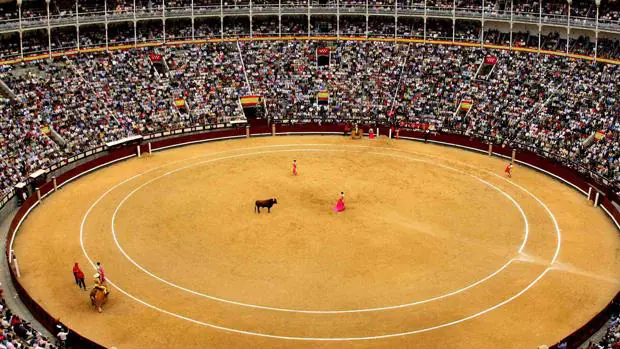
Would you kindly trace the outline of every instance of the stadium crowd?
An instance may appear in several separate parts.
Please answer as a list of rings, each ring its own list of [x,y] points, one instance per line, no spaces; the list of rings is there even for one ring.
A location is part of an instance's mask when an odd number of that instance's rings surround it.
[[[120,16],[134,12],[134,2],[127,0],[108,0],[106,4],[100,1],[80,1],[76,7],[76,1],[64,0],[50,0],[50,15],[56,17],[62,16],[67,17],[73,16],[77,13],[82,16],[95,16],[102,15],[107,7],[107,16]],[[484,11],[490,14],[508,12],[511,8],[511,2],[513,12],[523,15],[537,16],[541,11],[544,16],[564,15],[568,14],[568,3],[564,0],[552,0],[543,2],[518,0],[508,1],[484,0]],[[158,1],[136,0],[135,4],[136,12],[143,13],[180,12],[184,9],[190,8],[192,1],[186,0],[168,0]],[[483,4],[483,0],[427,0],[425,5],[430,9],[452,10],[453,6],[462,10],[481,11]],[[23,21],[45,21],[47,16],[46,4],[44,0],[34,0],[23,3],[21,16]],[[594,1],[580,0],[574,0],[571,7],[571,16],[592,19],[596,14],[596,7]],[[600,19],[611,21],[619,19],[620,10],[615,5],[613,1],[607,1],[603,0],[600,7]],[[0,21],[16,20],[19,16],[17,7],[15,2],[5,2],[0,7]],[[369,0],[368,5],[372,11],[393,9],[396,2],[392,0],[388,1]],[[402,0],[397,2],[399,7],[404,10],[411,8],[424,8],[425,1],[419,0]],[[195,9],[218,7],[222,4],[220,0],[194,0],[193,4]],[[342,0],[339,5],[344,8],[353,7],[366,7],[367,0]],[[226,0],[223,5],[232,8],[240,8],[249,7],[250,0]],[[277,6],[278,2],[266,0],[255,0],[252,5],[258,8],[262,6]],[[306,0],[285,0],[281,2],[283,7],[293,5],[297,6],[307,4]],[[314,0],[310,0],[311,5],[336,6],[336,0],[330,0],[324,3]]]
[[[512,10],[518,16],[538,16],[541,10],[544,17],[562,23],[567,15],[569,6],[565,0],[552,0],[543,2],[518,0],[509,1],[489,0],[426,0],[381,1],[371,0],[343,0],[338,3],[345,13],[353,8],[365,8],[368,2],[370,14],[382,10],[392,11],[397,3],[400,10],[419,9],[425,5],[431,10],[450,12],[454,6],[461,11],[479,12],[483,5],[488,15],[504,15]],[[106,7],[99,1],[80,1],[76,7],[76,2],[67,0],[50,0],[50,19],[63,18],[67,22],[74,22],[76,13],[83,17],[99,16],[103,18],[105,7],[110,21],[108,43],[112,45],[139,42],[164,41],[164,29],[162,20],[137,20],[136,38],[134,38],[133,22],[134,2],[127,0],[109,0]],[[171,18],[166,20],[166,41],[192,38],[192,33],[189,7],[192,1],[184,0],[170,0],[156,1],[136,0],[135,5],[137,14],[156,14],[185,15],[185,19]],[[224,21],[224,33],[220,32],[220,18],[196,18],[194,37],[199,39],[220,36],[237,37],[250,35],[250,22],[247,16],[225,16]],[[390,37],[394,35],[394,18],[383,16],[370,16],[368,34],[363,16],[340,16],[340,34],[376,37]],[[283,24],[282,33],[300,35],[336,35],[336,16],[312,15],[311,20],[311,30],[307,29],[307,16],[286,15],[282,17]],[[15,30],[0,36],[0,59],[20,56],[20,38],[15,22],[18,17],[18,6],[12,1],[0,4],[0,29],[6,27]],[[23,53],[27,55],[46,53],[48,49],[47,31],[43,29],[23,31]],[[44,0],[33,0],[22,4],[21,17],[25,27],[47,21],[47,7]],[[53,51],[76,48],[78,40],[75,27],[53,28],[51,44]],[[80,25],[80,47],[105,46],[103,23]],[[479,41],[481,36],[480,22],[458,19],[454,31],[456,41]],[[595,2],[590,0],[574,0],[570,8],[573,22],[592,22],[596,12]],[[437,19],[430,16],[427,25],[427,39],[452,39],[452,21],[448,19]],[[221,1],[215,0],[197,0],[193,2],[197,14],[222,5],[227,8],[240,9],[250,8],[250,0]],[[405,37],[420,37],[424,35],[423,22],[421,18],[399,18],[398,35]],[[620,9],[615,1],[602,0],[600,10],[601,25],[620,25]],[[260,35],[279,34],[277,17],[255,16],[252,30]],[[620,41],[601,35],[598,44],[598,56],[605,58],[620,58]],[[594,32],[589,36],[583,35],[568,44],[571,53],[594,55]],[[562,38],[565,30],[543,34],[540,45],[544,49],[565,51],[566,39]],[[516,46],[538,48],[538,30],[532,25],[529,31],[515,33],[512,44]],[[316,0],[307,1],[281,0],[282,6],[336,6],[336,1],[330,0],[325,4]],[[511,45],[508,33],[485,33],[485,43]],[[256,10],[269,6],[275,6],[278,2],[267,0],[255,0],[252,5]]]
[[[532,26],[528,31],[513,32],[512,43],[508,32],[500,32],[496,29],[488,28],[482,33],[480,22],[468,20],[457,20],[453,31],[451,19],[439,19],[430,17],[426,23],[426,38],[430,40],[450,40],[469,42],[479,42],[483,39],[484,43],[519,47],[538,48],[539,44],[538,30]],[[130,15],[126,22],[113,22],[108,25],[108,44],[113,45],[154,42],[164,42],[164,30],[166,41],[192,39],[192,27],[190,18],[166,20],[165,29],[162,20],[142,20],[137,22],[135,34]],[[24,31],[21,46],[18,32],[10,32],[0,35],[0,60],[19,57],[22,45],[24,55],[44,54],[48,52],[50,44],[52,52],[78,48],[78,37],[75,27],[51,28],[52,39],[48,42],[47,30],[41,29]],[[384,16],[369,16],[368,33],[364,16],[340,16],[340,35],[351,36],[366,36],[378,38],[388,38],[397,35],[404,38],[423,38],[425,33],[423,18],[400,18],[396,32],[393,18]],[[307,17],[299,15],[287,15],[282,17],[282,25],[279,29],[277,16],[260,16],[254,17],[251,27],[254,36],[301,35],[336,35],[338,26],[335,16],[312,16],[309,28]],[[224,32],[219,18],[196,18],[193,38],[200,39],[226,37],[246,37],[251,35],[249,18],[245,16],[233,17],[228,15],[224,20]],[[80,48],[106,45],[106,39],[104,25],[100,23],[80,26],[79,42]],[[569,52],[577,54],[594,55],[595,47],[594,32],[589,35],[584,35],[571,39],[568,46]],[[597,56],[603,58],[620,59],[620,40],[601,35],[598,42]],[[547,50],[565,51],[567,46],[563,30],[543,34],[540,39],[540,47]],[[617,12],[609,11],[604,14],[610,18],[618,18]]]
[[[223,123],[244,117],[238,97],[250,94],[264,95],[267,115],[278,122],[285,119],[308,121],[392,124],[431,123],[435,129],[463,133],[534,150],[594,173],[616,184],[620,179],[620,100],[620,67],[552,56],[451,46],[348,41],[329,43],[330,65],[317,65],[315,53],[324,43],[300,41],[252,41],[235,43],[217,43],[177,48],[142,49],[85,54],[48,63],[38,62],[1,68],[0,77],[18,96],[17,105],[3,98],[0,114],[2,137],[0,168],[1,190],[6,193],[29,173],[107,142],[128,136],[199,125]],[[497,56],[497,63],[486,80],[476,75],[481,62],[488,54]],[[454,112],[463,98],[474,100],[473,106],[467,114]],[[318,103],[318,91],[329,91],[328,103]],[[163,62],[153,62],[151,53],[161,54]],[[184,98],[185,106],[178,109],[173,102]]]
[[[610,321],[608,322],[603,335],[600,340],[594,341],[590,341],[585,349],[615,349],[620,348],[620,311],[618,308],[616,302],[616,311],[611,317]]]
[[[54,349],[63,347],[67,336],[68,332],[63,329],[59,330],[57,339],[51,340],[44,336],[30,325],[31,324],[11,312],[6,305],[5,301],[2,297],[2,291],[0,288],[0,349]]]
[[[448,46],[365,41],[318,42],[313,41],[248,41],[82,54],[49,62],[39,61],[0,67],[0,79],[17,94],[17,102],[0,96],[0,197],[8,194],[32,172],[111,141],[137,134],[145,134],[188,127],[224,123],[245,118],[238,98],[252,93],[264,96],[266,114],[276,122],[348,122],[422,129],[428,125],[431,131],[460,133],[501,144],[528,149],[605,179],[620,189],[620,66],[529,53]],[[51,343],[7,309],[0,299],[1,348],[55,348]],[[592,349],[618,348],[620,320],[614,317],[601,344],[590,344]],[[123,23],[110,26],[110,44],[133,42],[133,26]],[[196,20],[195,38],[220,36],[220,21]],[[306,18],[282,18],[282,34],[308,34]],[[365,35],[366,23],[358,18],[343,16],[340,30],[347,35]],[[427,37],[438,39],[452,38],[451,27],[440,20],[428,20]],[[420,19],[408,19],[399,24],[398,33],[404,37],[422,37],[423,29]],[[256,36],[278,34],[278,21],[267,16],[253,23]],[[459,40],[478,42],[481,28],[465,22],[454,30]],[[80,44],[84,47],[105,45],[105,37],[99,29],[81,31]],[[620,59],[620,42],[604,38],[599,44],[599,56]],[[138,27],[139,42],[161,40],[162,31],[153,23]],[[45,52],[48,38],[35,33],[23,39],[28,52]],[[371,37],[391,36],[395,28],[376,18],[367,26]],[[166,28],[168,37],[182,39],[193,35],[185,22],[170,22]],[[309,31],[315,35],[336,33],[330,18],[311,22]],[[513,45],[528,47],[538,47],[538,35],[525,32],[513,35]],[[488,29],[483,38],[489,44],[509,44],[508,34]],[[53,50],[75,47],[76,36],[54,35]],[[571,52],[593,54],[592,42],[587,37],[573,42]],[[543,37],[542,48],[559,49],[567,43],[554,33]],[[249,34],[249,23],[242,22],[225,26],[226,36]],[[2,41],[1,58],[19,53],[19,40]],[[577,16],[592,17],[592,3],[580,2],[570,10]],[[544,5],[545,14],[566,14],[566,3],[552,2]],[[488,76],[480,76],[480,65],[490,54],[498,59]],[[518,2],[514,11],[537,13],[538,3]],[[110,2],[113,13],[133,11],[128,1]],[[316,55],[318,48],[329,48],[329,65],[319,65]],[[104,11],[98,2],[85,2],[82,12]],[[162,11],[159,5],[137,1],[142,11]],[[457,7],[474,9],[480,6],[478,1],[459,0]],[[71,10],[71,2],[51,1],[59,12]],[[43,15],[42,7],[35,7],[25,12],[26,19]],[[429,6],[452,8],[452,1],[430,1]],[[471,109],[461,113],[458,106],[462,100],[473,100]],[[503,11],[498,2],[486,1],[487,11]],[[603,18],[618,21],[619,11],[604,11]],[[12,12],[0,5],[0,18],[10,19]],[[172,8],[187,6],[187,1],[165,2]],[[327,90],[328,100],[320,103],[318,94]],[[196,0],[196,6],[211,6],[214,2]],[[362,2],[347,0],[345,6],[355,6]],[[186,104],[181,108],[176,103],[180,98]],[[418,6],[420,1],[411,1],[408,6]]]

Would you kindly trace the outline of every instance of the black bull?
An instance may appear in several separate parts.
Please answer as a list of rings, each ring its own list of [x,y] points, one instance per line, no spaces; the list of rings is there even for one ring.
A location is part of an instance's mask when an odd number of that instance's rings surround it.
[[[277,200],[274,198],[270,199],[264,200],[257,200],[255,203],[255,212],[260,213],[260,208],[268,208],[268,212],[270,213],[270,211],[271,207],[275,204],[277,204]]]

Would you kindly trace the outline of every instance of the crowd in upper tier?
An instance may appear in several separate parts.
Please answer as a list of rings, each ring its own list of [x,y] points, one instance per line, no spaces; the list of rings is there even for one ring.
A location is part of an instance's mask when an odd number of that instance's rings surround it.
[[[432,10],[451,11],[454,6],[462,11],[480,11],[484,3],[485,13],[505,15],[511,11],[520,16],[537,16],[542,9],[543,16],[550,20],[556,18],[555,24],[561,24],[566,18],[560,19],[556,16],[567,16],[569,7],[566,0],[554,0],[541,2],[520,0],[507,1],[491,0],[384,0],[328,0],[325,5],[322,1],[283,0],[279,2],[284,6],[336,6],[336,1],[344,13],[351,11],[350,7],[365,8],[367,3],[371,14],[367,28],[364,16],[340,16],[339,26],[336,21],[336,16],[312,15],[309,22],[305,15],[283,15],[281,28],[277,16],[254,16],[251,24],[248,16],[227,16],[223,18],[223,27],[218,17],[196,17],[193,31],[188,9],[194,3],[195,15],[221,5],[230,8],[249,9],[250,0],[172,0],[156,1],[136,0],[136,13],[173,13],[183,11],[186,18],[169,18],[165,22],[153,19],[137,21],[134,34],[133,20],[134,0],[82,1],[77,2],[65,0],[51,0],[49,7],[50,19],[65,18],[69,22],[75,22],[75,12],[85,17],[102,15],[107,8],[108,16],[121,16],[126,22],[116,19],[108,25],[108,45],[114,45],[127,43],[160,42],[194,38],[199,39],[219,37],[240,37],[254,35],[342,35],[380,37],[424,37],[424,23],[422,17],[400,17],[396,29],[393,17],[371,15],[377,11],[394,9],[396,3],[401,11],[426,6]],[[575,37],[566,46],[565,29],[547,26],[540,40],[536,23],[526,26],[521,25],[511,40],[509,33],[496,31],[489,21],[481,34],[481,22],[457,19],[453,31],[451,18],[439,19],[431,15],[427,21],[426,38],[476,42],[482,38],[485,43],[537,48],[540,44],[543,49],[565,51],[568,45],[569,52],[593,56],[596,47],[594,30]],[[12,30],[0,35],[0,60],[49,52],[49,48],[54,51],[106,45],[106,37],[103,23],[80,25],[79,36],[75,26],[52,27],[49,41],[47,29],[24,30],[21,42],[16,21],[20,14],[14,0],[0,5],[0,30],[7,27]],[[21,10],[22,26],[27,29],[31,22],[47,22],[47,7],[44,0],[24,1]],[[572,23],[594,20],[597,11],[594,0],[573,0],[570,9]],[[600,26],[620,25],[620,6],[617,1],[603,0],[599,8]],[[599,36],[597,54],[604,58],[620,58],[620,40],[602,31]],[[277,0],[257,0],[251,2],[255,12],[266,6],[277,6]]]
[[[619,119],[620,68],[612,65],[593,65],[587,62],[525,53],[493,52],[498,61],[490,77],[483,81],[476,73],[488,51],[436,45],[394,45],[390,43],[346,42],[333,47],[332,66],[328,69],[313,67],[313,54],[316,44],[296,42],[275,43],[267,42],[250,42],[242,44],[250,86],[266,96],[268,113],[276,119],[319,119],[332,118],[337,121],[354,120],[365,123],[417,122],[433,124],[436,129],[446,129],[493,138],[498,143],[519,143],[573,162],[608,178],[620,179]],[[455,112],[457,103],[463,99],[472,99],[475,105],[465,116]],[[317,105],[314,99],[318,90],[329,90],[330,102],[328,106]]]
[[[107,9],[108,15],[132,13],[134,8],[134,0],[79,1],[76,9],[76,1],[66,0],[50,0],[50,15],[55,16],[72,16],[78,13],[85,16],[102,14]],[[366,3],[371,9],[391,9],[396,3],[401,9],[426,7],[436,9],[451,9],[455,6],[460,9],[481,10],[483,6],[482,0],[415,0],[339,0],[339,7],[366,7]],[[484,0],[485,11],[489,13],[501,13],[509,11],[512,4],[512,10],[517,13],[530,13],[536,16],[541,10],[544,15],[566,15],[568,11],[568,3],[564,0],[553,0],[545,1],[541,4],[537,1],[516,0],[510,1]],[[222,0],[167,0],[159,1],[135,0],[136,11],[146,13],[167,11],[172,12],[191,7],[193,1],[194,8],[218,7],[222,4]],[[24,1],[21,9],[22,20],[46,20],[47,12],[46,2],[41,0]],[[571,7],[571,16],[586,18],[596,18],[596,6],[593,0],[573,0]],[[617,20],[620,12],[616,3],[610,0],[602,0],[600,7],[600,18],[607,20]],[[16,2],[9,2],[0,6],[0,20],[6,20],[17,19],[19,15]],[[223,6],[235,8],[249,7],[251,0],[225,0]],[[266,6],[278,6],[278,0],[254,0],[252,5],[257,7]],[[308,0],[281,0],[282,7],[293,5],[302,5],[307,4]],[[310,0],[311,5],[334,6],[338,5],[336,0],[330,0],[323,2],[316,0]]]
[[[479,22],[456,20],[454,30],[450,19],[429,18],[425,28],[422,18],[401,18],[396,27],[393,18],[382,16],[370,17],[367,25],[364,16],[342,16],[338,25],[335,16],[313,16],[309,24],[306,18],[298,16],[283,16],[280,25],[277,17],[259,16],[253,19],[251,27],[248,17],[225,17],[223,33],[220,20],[211,18],[196,18],[193,31],[189,20],[166,20],[165,37],[167,42],[182,40],[245,37],[276,36],[280,35],[313,36],[359,36],[374,38],[391,38],[395,35],[401,38],[413,38],[422,39],[426,35],[427,40],[442,40],[462,42],[479,43],[537,49],[565,52],[567,48],[570,53],[593,56],[596,49],[598,58],[620,59],[620,40],[603,35],[599,36],[597,48],[595,43],[594,34],[575,36],[567,43],[566,38],[559,32],[549,32],[539,36],[537,29],[533,28],[513,32],[512,36],[507,32],[487,27],[483,33]],[[79,38],[74,27],[51,28],[52,38],[48,42],[48,35],[46,30],[25,31],[20,46],[20,38],[17,32],[0,35],[0,61],[20,57],[22,48],[24,56],[48,53],[51,46],[52,52],[69,51],[77,48],[106,47],[106,37],[103,25],[93,25],[80,27]],[[110,23],[108,27],[107,44],[111,46],[126,44],[158,43],[164,41],[164,28],[161,21],[139,21],[134,32],[133,24],[128,22]]]
[[[426,122],[436,129],[492,139],[496,142],[527,147],[572,164],[584,171],[591,171],[613,183],[620,183],[620,66],[537,54],[451,46],[376,42],[251,41],[235,43],[214,43],[173,48],[143,49],[86,54],[57,60],[52,63],[42,61],[1,68],[0,77],[17,95],[18,102],[0,98],[0,191],[7,193],[30,173],[67,157],[127,136],[200,125],[225,123],[245,117],[238,97],[251,94],[264,95],[266,115],[277,122],[288,120],[404,125]],[[487,54],[497,57],[497,62],[488,76],[477,71]],[[329,65],[317,65],[316,49],[327,45],[330,51]],[[474,105],[467,113],[455,111],[462,99],[471,99]],[[318,103],[318,91],[328,91],[328,103]],[[162,62],[152,61],[150,53],[162,54]],[[185,99],[186,107],[178,108],[174,101],[180,98]]]

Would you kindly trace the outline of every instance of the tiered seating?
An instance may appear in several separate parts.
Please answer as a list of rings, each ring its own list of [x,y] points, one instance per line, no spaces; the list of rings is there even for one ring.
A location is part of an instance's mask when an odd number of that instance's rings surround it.
[[[492,138],[499,142],[528,147],[552,157],[578,164],[582,171],[592,171],[612,181],[620,179],[618,136],[620,70],[618,66],[529,53],[487,50],[454,46],[347,41],[330,43],[298,41],[274,42],[253,41],[158,49],[171,71],[156,70],[148,56],[153,50],[145,49],[86,55],[69,58],[50,64],[37,63],[6,69],[1,77],[19,94],[22,104],[12,106],[5,100],[0,119],[7,141],[3,148],[3,188],[8,190],[28,173],[60,159],[122,137],[198,125],[223,123],[243,117],[238,97],[249,94],[265,95],[267,114],[275,120],[312,120],[326,122],[350,121],[383,124],[421,121],[434,124],[436,128]],[[488,53],[498,57],[498,63],[487,81],[476,81],[477,68]],[[317,66],[316,50],[320,47],[330,48],[331,66]],[[462,98],[471,98],[475,104],[469,113],[454,113]],[[328,91],[329,103],[317,103],[318,91]],[[174,103],[176,98],[185,98],[188,110],[178,110]],[[54,140],[42,132],[49,125],[61,138]],[[28,142],[10,142],[15,139],[26,139]]]

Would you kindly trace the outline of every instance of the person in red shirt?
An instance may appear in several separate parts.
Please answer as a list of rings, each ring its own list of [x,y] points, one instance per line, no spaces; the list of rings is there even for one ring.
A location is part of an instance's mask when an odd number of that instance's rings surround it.
[[[86,290],[85,282],[85,278],[84,274],[81,270],[77,262],[76,261],[73,267],[73,272],[75,279],[77,285],[82,289]]]
[[[505,172],[510,179],[512,176],[511,172],[512,170],[512,164],[510,163],[506,166],[505,171]]]
[[[292,171],[293,175],[296,176],[298,175],[297,168],[296,160],[293,160]]]
[[[76,284],[80,285],[79,284],[78,279],[78,272],[82,271],[81,270],[77,262],[76,261],[73,267],[73,276],[74,274]]]

